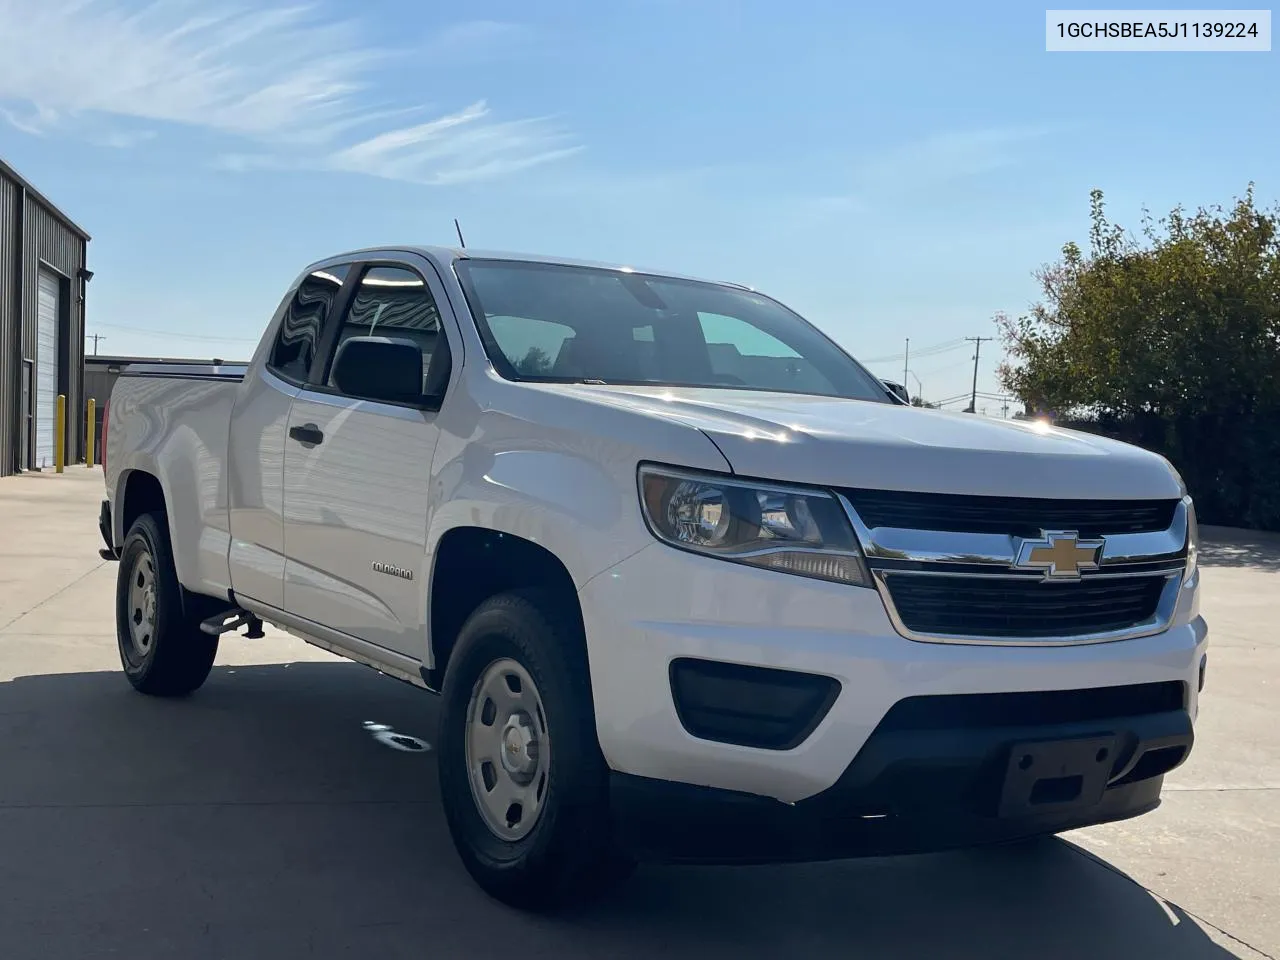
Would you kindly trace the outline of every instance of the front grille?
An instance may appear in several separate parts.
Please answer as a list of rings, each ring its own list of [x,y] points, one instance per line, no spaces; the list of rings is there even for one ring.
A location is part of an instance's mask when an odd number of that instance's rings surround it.
[[[1186,685],[1179,681],[1159,682],[1080,689],[973,694],[926,695],[899,700],[881,721],[876,731],[961,730],[1024,726],[1047,726],[1136,717],[1185,709]]]
[[[1023,537],[1037,537],[1042,530],[1075,530],[1083,537],[1163,531],[1171,526],[1178,500],[1067,500],[979,496],[857,489],[842,490],[868,528],[887,527],[950,532],[998,534]]]
[[[1035,638],[1080,636],[1130,628],[1154,616],[1167,578],[1163,576],[1099,577],[1056,583],[1037,578],[955,577],[899,574],[886,574],[885,582],[900,620],[907,629],[917,634],[999,638],[1016,637]]]

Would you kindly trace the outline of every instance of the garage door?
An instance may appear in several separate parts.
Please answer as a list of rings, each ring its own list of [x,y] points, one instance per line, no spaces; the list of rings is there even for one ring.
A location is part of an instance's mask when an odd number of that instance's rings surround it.
[[[38,276],[36,381],[35,400],[35,456],[34,467],[39,468],[51,468],[54,464],[54,423],[58,378],[58,346],[59,280],[53,276],[41,271]]]

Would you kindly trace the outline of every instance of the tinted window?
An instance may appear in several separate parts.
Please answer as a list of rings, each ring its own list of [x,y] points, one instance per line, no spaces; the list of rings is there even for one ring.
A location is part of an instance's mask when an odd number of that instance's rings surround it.
[[[699,313],[700,324],[707,349],[712,375],[720,382],[728,384],[751,384],[761,388],[782,392],[830,394],[835,391],[834,384],[809,361],[780,340],[743,320],[716,314]]]
[[[573,328],[557,323],[524,318],[502,317],[491,317],[490,330],[504,354],[512,359],[513,367],[523,376],[536,376],[548,374],[559,358],[563,344],[575,334]]]
[[[558,382],[590,382],[731,388],[808,394],[890,402],[882,385],[824,335],[793,312],[770,299],[738,287],[599,268],[516,261],[462,259],[455,265],[489,356],[501,375],[509,378]]]
[[[315,271],[304,278],[291,299],[279,329],[269,365],[283,375],[299,382],[306,380],[314,359],[324,324],[332,311],[349,267],[343,265]]]
[[[405,268],[378,266],[368,269],[361,279],[336,341],[333,356],[347,338],[362,336],[382,336],[413,340],[423,352],[424,391],[432,357],[441,333],[439,311],[428,286],[418,274]],[[329,385],[333,386],[331,372]]]

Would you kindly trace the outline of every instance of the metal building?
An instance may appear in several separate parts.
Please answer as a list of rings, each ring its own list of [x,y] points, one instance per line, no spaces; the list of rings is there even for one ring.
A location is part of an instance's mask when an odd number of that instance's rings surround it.
[[[74,463],[83,457],[86,427],[83,397],[84,307],[86,284],[93,274],[85,268],[89,235],[4,162],[0,160],[0,477],[27,469],[50,469],[54,466],[56,396],[66,396],[64,437],[66,462]]]

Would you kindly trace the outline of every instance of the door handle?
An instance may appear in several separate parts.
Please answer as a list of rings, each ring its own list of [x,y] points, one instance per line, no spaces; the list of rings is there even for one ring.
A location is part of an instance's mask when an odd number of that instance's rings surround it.
[[[324,439],[324,433],[314,424],[309,423],[304,425],[291,427],[289,431],[290,438],[308,446],[320,445]]]

